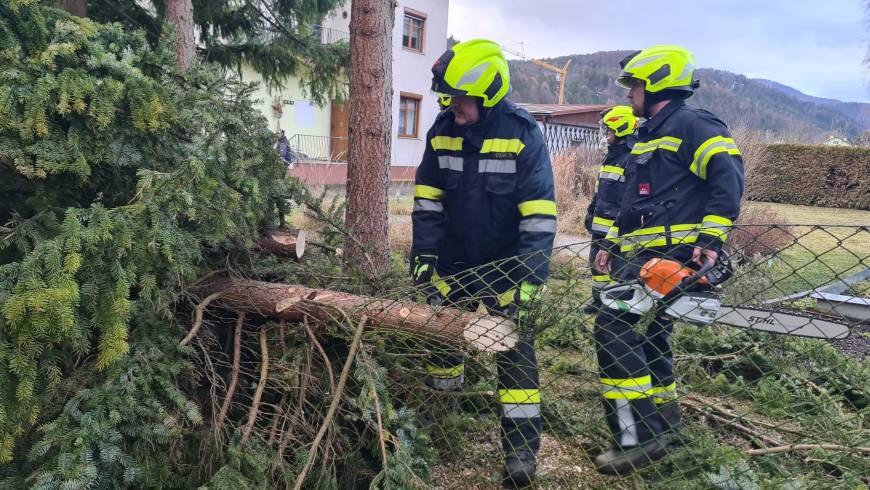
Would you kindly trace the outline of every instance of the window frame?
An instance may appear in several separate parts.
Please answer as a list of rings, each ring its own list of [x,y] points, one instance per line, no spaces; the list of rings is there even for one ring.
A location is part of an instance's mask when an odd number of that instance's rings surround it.
[[[423,95],[408,92],[400,91],[399,110],[399,119],[397,129],[398,137],[404,139],[419,139],[420,125],[420,112],[422,108]],[[407,114],[403,120],[402,115],[403,107],[406,100],[415,102],[416,106],[414,113],[413,126],[413,133],[402,133],[402,124],[408,122],[404,119],[408,119]],[[407,124],[405,128],[407,131]]]
[[[402,48],[409,51],[422,54],[424,51],[424,45],[427,15],[423,13],[409,8],[404,8],[403,23]],[[405,44],[404,30],[406,25],[409,25],[409,19],[420,21],[419,32],[419,47],[417,48]],[[408,39],[410,44],[412,38],[409,31]],[[413,24],[410,24],[410,28],[413,28]]]

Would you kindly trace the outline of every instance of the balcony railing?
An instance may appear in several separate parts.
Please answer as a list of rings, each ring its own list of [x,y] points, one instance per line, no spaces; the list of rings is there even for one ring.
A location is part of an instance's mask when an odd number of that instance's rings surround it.
[[[337,162],[346,163],[348,152],[348,138],[342,137],[334,137],[296,134],[288,138],[291,151],[291,157],[294,163],[303,161]]]
[[[349,32],[343,31],[314,24],[312,28],[315,37],[319,37],[321,43],[326,44],[331,44],[341,42],[349,43],[350,39]]]

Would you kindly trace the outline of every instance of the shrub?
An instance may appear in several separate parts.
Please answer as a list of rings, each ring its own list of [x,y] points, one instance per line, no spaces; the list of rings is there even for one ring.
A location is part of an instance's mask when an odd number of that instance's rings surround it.
[[[744,205],[738,219],[736,228],[729,232],[726,248],[730,254],[734,255],[738,258],[743,257],[750,258],[760,256],[767,256],[775,254],[793,241],[793,237],[783,226],[788,224],[786,219],[768,207],[756,204],[748,206]]]
[[[758,200],[800,205],[822,206],[870,210],[870,149],[858,148],[777,144],[768,146],[765,159],[759,160],[747,182],[747,194]]]

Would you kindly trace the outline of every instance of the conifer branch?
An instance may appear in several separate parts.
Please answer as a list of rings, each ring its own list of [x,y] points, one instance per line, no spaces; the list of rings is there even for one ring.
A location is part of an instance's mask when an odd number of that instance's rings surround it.
[[[242,447],[246,444],[249,438],[258,414],[260,403],[265,388],[268,375],[269,358],[266,329],[261,329],[259,335],[261,355],[261,366],[259,379],[248,415],[248,420],[243,432],[241,440]]]
[[[196,306],[195,313],[195,319],[192,328],[185,338],[179,343],[179,347],[187,346],[197,334],[201,327],[203,322],[204,310],[211,302],[220,297],[224,293],[220,292],[209,294],[201,303]]]
[[[348,355],[341,373],[336,391],[335,391],[329,408],[322,424],[310,448],[307,456],[305,465],[298,475],[293,488],[295,490],[300,490],[315,458],[320,443],[327,430],[331,424],[340,402],[351,367],[353,365],[361,340],[363,331],[368,318],[364,315],[359,322],[349,349]]]
[[[750,450],[747,450],[747,454],[751,456],[756,456],[765,455],[788,452],[822,449],[826,450],[848,452],[856,452],[866,454],[870,454],[870,447],[853,447],[837,444],[792,444],[790,445],[784,445],[773,447]]]
[[[215,432],[219,434],[230,407],[239,379],[240,363],[242,327],[245,319],[245,312],[239,314],[236,324],[234,334],[234,343],[233,358],[231,372],[231,379],[215,425]]]

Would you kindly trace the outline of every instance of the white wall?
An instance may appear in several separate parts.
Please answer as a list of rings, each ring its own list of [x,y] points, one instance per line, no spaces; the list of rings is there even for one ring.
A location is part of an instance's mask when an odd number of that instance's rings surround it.
[[[300,83],[300,78],[292,77],[285,82],[284,90],[274,90],[270,93],[262,79],[249,65],[245,64],[242,68],[242,80],[246,82],[259,81],[260,83],[253,97],[258,100],[257,106],[269,122],[269,126],[274,132],[278,129],[284,129],[288,137],[298,134],[321,136],[330,136],[330,108],[328,104],[322,107],[315,106],[303,93]],[[283,110],[280,114],[273,109],[273,104],[285,101],[292,102],[288,104],[282,104]]]
[[[431,68],[435,61],[446,49],[447,32],[448,0],[399,0],[395,13],[395,22],[393,32],[393,65],[392,164],[400,166],[419,166],[425,146],[425,136],[438,112],[437,97],[431,91]],[[330,136],[330,106],[307,108],[309,103],[302,93],[298,79],[294,77],[286,83],[286,88],[278,93],[269,93],[262,83],[256,96],[261,100],[259,108],[267,118],[272,129],[283,128],[289,136],[297,134]],[[399,103],[401,91],[422,96],[418,133],[418,138],[398,138]],[[406,7],[426,15],[422,53],[402,48],[402,42],[404,13]],[[350,1],[346,1],[324,20],[323,27],[348,33],[350,20]],[[285,105],[283,113],[279,115],[271,107],[277,96],[278,100],[289,99],[294,101],[294,105]],[[261,78],[248,66],[244,66],[242,71],[244,81],[255,81]],[[306,105],[306,117],[297,118],[297,104]],[[305,122],[304,126],[297,125],[298,121]]]
[[[448,0],[399,0],[395,13],[395,23],[393,33],[393,91],[392,164],[402,166],[419,166],[425,146],[425,136],[434,121],[439,110],[436,95],[431,92],[431,67],[437,59],[446,49],[447,35]],[[408,92],[422,96],[418,133],[418,138],[398,138],[398,130],[400,92]],[[426,14],[424,30],[423,53],[402,48],[403,24],[405,7]]]

